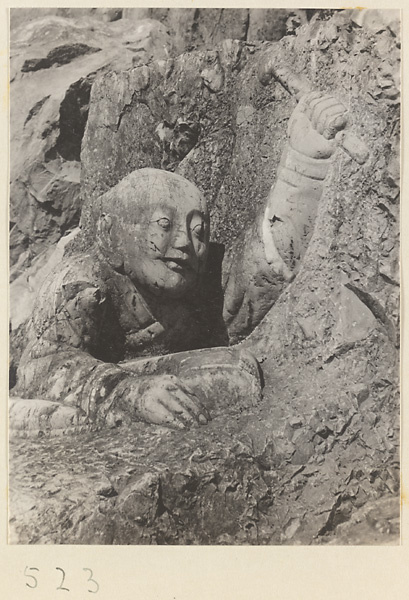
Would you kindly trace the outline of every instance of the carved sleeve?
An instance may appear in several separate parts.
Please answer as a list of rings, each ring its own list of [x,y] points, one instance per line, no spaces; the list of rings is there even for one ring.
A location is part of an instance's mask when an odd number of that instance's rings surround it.
[[[41,289],[35,306],[28,333],[28,344],[19,365],[17,394],[26,398],[40,398],[56,401],[82,409],[92,420],[97,413],[98,405],[104,402],[118,383],[130,375],[118,366],[100,361],[93,356],[100,343],[100,333],[103,327],[105,296],[104,284],[95,274],[91,265],[86,265],[84,260],[80,268],[75,261],[64,263],[57,272],[48,277]]]
[[[288,280],[280,270],[275,270],[267,260],[265,244],[263,237],[264,209],[258,216],[254,224],[241,235],[229,252],[224,265],[223,281],[224,295],[223,317],[228,333],[230,344],[238,342],[248,335],[262,319],[277,299],[287,284]]]
[[[230,251],[230,263],[225,272],[225,295],[223,316],[228,330],[230,344],[239,341],[249,334],[265,315],[288,284],[295,277],[299,264],[305,253],[314,228],[319,201],[322,194],[323,185],[330,163],[329,159],[315,159],[304,156],[288,145],[280,163],[276,184],[272,187],[264,209],[258,216],[253,226],[242,235]]]

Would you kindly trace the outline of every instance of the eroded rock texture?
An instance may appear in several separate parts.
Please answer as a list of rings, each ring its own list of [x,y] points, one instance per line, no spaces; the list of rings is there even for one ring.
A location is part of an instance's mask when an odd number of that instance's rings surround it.
[[[204,427],[181,433],[143,425],[11,441],[11,541],[23,543],[198,543],[207,544],[384,543],[397,541],[399,502],[399,262],[399,36],[393,20],[365,27],[342,12],[321,20],[320,13],[277,43],[224,41],[210,50],[199,50],[124,71],[109,70],[96,76],[90,91],[90,109],[81,151],[81,196],[84,201],[83,224],[87,224],[87,199],[100,195],[137,167],[157,167],[176,171],[197,184],[206,195],[211,209],[213,240],[225,245],[227,253],[238,233],[251,223],[273,182],[285,137],[287,122],[295,101],[278,82],[263,87],[258,78],[259,63],[266,52],[307,78],[313,87],[333,93],[350,109],[353,131],[370,147],[370,158],[361,166],[339,150],[324,193],[313,237],[300,272],[267,316],[244,343],[261,361],[265,380],[264,399],[257,407],[227,412]],[[36,111],[41,115],[51,102],[52,96]],[[59,132],[55,133],[47,150],[55,147]],[[79,235],[73,243],[80,249],[84,235]],[[85,56],[96,61],[104,50]],[[89,38],[89,46],[102,47]],[[360,531],[352,528],[361,520]]]
[[[80,208],[79,184],[81,143],[88,114],[90,89],[97,73],[102,70],[127,68],[151,60],[153,53],[158,59],[167,57],[171,47],[171,41],[164,27],[155,21],[143,21],[137,26],[127,21],[109,23],[82,21],[49,15],[16,28],[12,35],[11,60],[11,234],[10,245],[11,249],[12,279],[16,278],[37,256],[55,242],[69,229],[78,224]]]
[[[80,155],[82,139],[87,121],[91,86],[98,72],[114,69],[125,69],[148,62],[153,58],[164,59],[172,53],[172,43],[165,27],[157,21],[147,20],[135,24],[127,20],[106,23],[94,18],[72,18],[55,9],[56,14],[48,14],[48,8],[20,18],[20,10],[12,11],[11,58],[11,176],[10,199],[11,336],[12,357],[10,380],[14,384],[14,375],[23,344],[25,322],[31,313],[34,298],[45,276],[55,262],[56,243],[78,225],[82,201],[80,193]]]

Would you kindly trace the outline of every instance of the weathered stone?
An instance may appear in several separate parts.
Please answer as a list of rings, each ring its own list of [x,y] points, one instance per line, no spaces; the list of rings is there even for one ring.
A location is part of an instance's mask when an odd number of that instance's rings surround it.
[[[78,233],[78,229],[61,238],[55,248],[51,247],[46,250],[32,261],[31,266],[12,282],[10,286],[10,318],[12,331],[16,329],[26,321],[31,315],[35,299],[43,282],[47,276],[62,260],[65,248],[68,242],[72,241],[73,237]]]
[[[11,73],[11,131],[11,191],[10,216],[12,224],[11,237],[11,264],[19,263],[12,272],[13,278],[30,265],[31,259],[48,247],[55,244],[66,230],[78,224],[81,202],[79,190],[80,156],[81,143],[87,118],[90,90],[97,71],[102,69],[129,68],[137,58],[138,64],[167,57],[171,47],[170,39],[162,25],[153,21],[142,22],[136,27],[125,21],[95,24],[91,21],[82,22],[72,19],[53,16],[45,16],[26,24],[21,24],[12,34]]]
[[[170,8],[166,9],[158,8],[124,8],[123,17],[137,22],[142,18],[151,18],[161,21],[169,28],[176,47],[179,53],[197,47],[211,47],[226,38],[245,40],[247,31],[249,14],[248,9],[202,9]]]
[[[25,73],[42,69],[48,69],[54,66],[61,66],[70,62],[76,58],[82,56],[100,51],[100,48],[94,48],[84,44],[80,44],[76,44],[59,46],[50,51],[45,58],[33,59],[26,60],[20,70]]]
[[[154,8],[124,8],[123,13],[123,18],[137,22],[142,19],[153,18],[165,24],[168,28],[173,38],[178,53],[200,47],[210,48],[225,39],[235,39],[250,42],[260,40],[278,41],[288,33],[294,33],[300,25],[306,23],[315,11],[277,9],[273,11],[266,9],[218,9]]]
[[[80,19],[85,20],[90,19],[94,22],[100,20],[108,22],[117,20],[122,18],[123,9],[113,8],[30,8],[13,8],[10,12],[10,26],[13,31],[20,26],[24,26],[30,21],[48,16],[56,16],[65,18]]]
[[[54,439],[20,440],[11,442],[11,470],[12,542],[146,543],[234,543],[268,544],[323,543],[355,538],[351,529],[355,511],[375,501],[386,516],[381,535],[369,535],[367,527],[358,543],[397,543],[395,516],[387,517],[387,502],[396,507],[399,476],[399,401],[397,339],[397,285],[379,259],[389,264],[390,249],[398,246],[397,187],[396,157],[399,153],[398,105],[378,90],[378,68],[387,57],[396,66],[399,60],[399,40],[386,30],[378,34],[350,25],[346,14],[338,13],[329,20],[315,19],[297,28],[296,34],[271,45],[222,44],[216,51],[225,78],[218,92],[204,87],[201,72],[206,68],[208,55],[202,51],[177,57],[173,62],[122,73],[112,73],[97,80],[92,90],[91,109],[83,146],[84,196],[96,198],[134,169],[149,166],[173,169],[199,185],[209,198],[215,240],[223,243],[229,252],[239,232],[250,225],[276,175],[287,122],[295,102],[277,82],[263,88],[257,75],[260,56],[269,51],[297,74],[304,72],[314,87],[333,93],[349,106],[354,130],[372,151],[367,162],[360,166],[340,150],[331,177],[327,180],[315,230],[299,273],[244,345],[258,356],[265,377],[264,402],[219,415],[204,427],[180,433],[137,424]],[[100,501],[88,477],[102,463],[119,496]],[[343,288],[358,311],[343,315],[346,331],[339,326],[339,313],[331,300]],[[53,472],[60,478],[50,485]]]

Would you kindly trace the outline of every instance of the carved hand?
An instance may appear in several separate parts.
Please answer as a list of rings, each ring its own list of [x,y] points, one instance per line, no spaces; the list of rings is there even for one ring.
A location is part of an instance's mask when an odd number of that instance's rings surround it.
[[[305,252],[312,234],[317,212],[318,203],[321,197],[325,178],[332,162],[330,159],[337,146],[337,136],[341,135],[347,124],[347,112],[344,106],[334,97],[317,92],[313,92],[302,96],[290,119],[288,127],[289,140],[279,166],[276,182],[270,193],[267,203],[262,228],[266,259],[276,273],[282,275],[287,282],[293,278],[298,264]]]
[[[134,416],[138,420],[142,420],[149,423],[183,429],[194,425],[207,423],[210,417],[207,411],[190,389],[175,376],[171,375],[156,375],[142,382],[136,378],[128,378],[119,385],[115,395],[121,395],[121,408],[130,412],[134,411]]]
[[[315,159],[327,159],[331,157],[336,147],[335,136],[347,126],[347,111],[343,104],[334,97],[320,92],[313,92],[305,95],[301,98],[290,119],[288,129],[290,147],[303,155]]]

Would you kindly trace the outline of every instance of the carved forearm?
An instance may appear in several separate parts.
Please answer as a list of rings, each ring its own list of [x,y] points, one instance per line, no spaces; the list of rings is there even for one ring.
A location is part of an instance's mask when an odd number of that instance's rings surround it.
[[[227,328],[230,344],[235,343],[247,336],[262,319],[277,299],[287,284],[286,279],[280,271],[273,269],[266,259],[265,242],[263,238],[263,213],[260,213],[252,226],[243,233],[232,248],[225,265],[223,317]],[[267,234],[271,237],[270,230]]]
[[[118,408],[118,400],[122,398],[124,384],[127,380],[132,379],[134,382],[136,378],[131,379],[128,372],[116,365],[104,363],[100,363],[94,368],[80,394],[80,406],[92,422],[101,422],[105,423],[109,414],[113,412]]]
[[[78,353],[75,359],[64,352],[46,368],[46,356],[39,362],[30,362],[38,378],[41,376],[41,385],[32,384],[27,390],[22,384],[18,390],[24,399],[15,397],[10,400],[9,420],[10,430],[22,436],[39,433],[68,433],[90,427],[118,423],[118,411],[110,410],[116,408],[118,392],[124,379],[130,379],[129,373],[114,365],[96,362],[89,356]],[[61,374],[63,365],[65,370],[65,376]],[[55,385],[57,375],[60,385]]]
[[[24,354],[20,363],[16,393],[24,398],[42,398],[77,408],[87,415],[91,421],[99,420],[99,413],[104,413],[104,408],[112,391],[120,381],[130,376],[127,372],[116,365],[102,362],[83,351],[66,346],[66,347],[40,339],[29,347]]]
[[[318,204],[322,194],[324,180],[326,176],[331,163],[330,159],[316,159],[308,157],[288,146],[279,166],[277,180],[270,193],[265,212],[263,224],[263,238],[267,260],[274,270],[288,280],[293,278],[296,267],[306,250],[312,234],[318,208]]]
[[[315,189],[318,184],[322,183],[328,172],[331,162],[331,158],[312,158],[301,153],[288,144],[282,157],[279,168],[278,179],[285,181],[290,185],[302,189]]]

